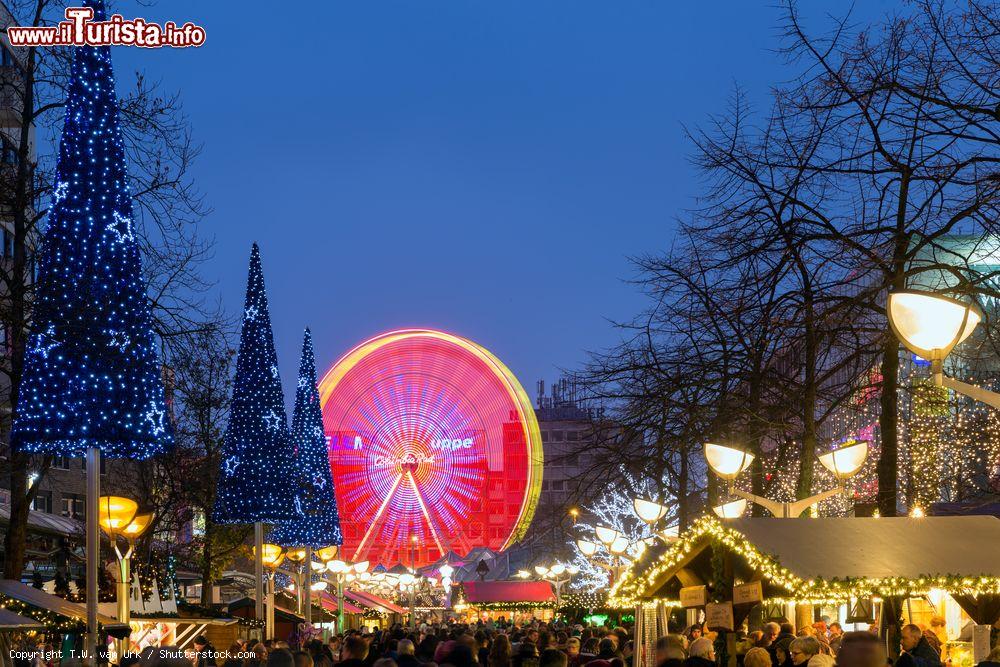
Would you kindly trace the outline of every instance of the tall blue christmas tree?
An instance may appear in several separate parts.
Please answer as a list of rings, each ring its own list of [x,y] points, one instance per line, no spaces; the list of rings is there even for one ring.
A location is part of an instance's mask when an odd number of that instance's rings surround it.
[[[289,479],[291,454],[291,446],[258,245],[254,244],[251,255],[239,352],[228,426],[224,441],[213,518],[216,523],[271,523],[294,517],[294,497]]]
[[[164,399],[164,390],[135,229],[109,48],[78,47],[74,50],[52,204],[41,249],[32,325],[26,349],[23,374],[11,441],[25,451],[78,456],[96,447],[109,457],[142,459],[170,449],[173,435]],[[97,21],[105,18],[104,2],[91,2]]]
[[[294,450],[293,467],[293,489],[296,494],[295,503],[296,515],[293,520],[279,524],[272,533],[269,541],[286,547],[311,547],[315,549],[342,544],[341,530],[322,419],[322,415],[317,385],[317,377],[311,332],[307,327],[305,331],[299,370],[291,433]]]

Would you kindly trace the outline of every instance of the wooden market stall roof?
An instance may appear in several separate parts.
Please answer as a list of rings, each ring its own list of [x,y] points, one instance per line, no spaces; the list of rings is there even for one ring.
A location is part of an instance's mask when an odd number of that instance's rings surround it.
[[[74,603],[14,580],[0,579],[0,594],[4,595],[29,605],[69,618],[86,622],[86,606]],[[105,625],[114,624],[118,622],[114,617],[98,614],[98,622]]]
[[[45,628],[44,624],[27,617],[22,616],[0,606],[0,631],[17,631],[40,630]]]
[[[711,553],[717,544],[735,556],[735,576],[745,581],[762,580],[766,596],[801,599],[842,598],[854,594],[899,594],[939,588],[953,594],[977,595],[1000,592],[1000,519],[990,516],[953,516],[949,517],[837,518],[804,518],[800,519],[748,518],[724,521],[705,517],[671,544],[662,543],[650,548],[637,559],[614,586],[611,595],[617,606],[628,606],[638,600],[676,600],[680,587],[706,584],[711,578]]]

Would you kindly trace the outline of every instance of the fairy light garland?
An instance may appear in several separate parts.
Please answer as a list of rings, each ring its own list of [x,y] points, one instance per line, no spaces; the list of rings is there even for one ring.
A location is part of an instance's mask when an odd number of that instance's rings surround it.
[[[1000,576],[924,575],[913,579],[901,577],[831,579],[802,579],[784,567],[772,556],[763,554],[754,547],[742,533],[721,524],[717,519],[705,516],[651,563],[645,564],[642,573],[637,573],[634,566],[627,570],[609,593],[609,606],[619,608],[631,608],[641,601],[676,605],[677,601],[669,598],[659,599],[648,596],[647,592],[663,574],[677,566],[707,539],[728,549],[745,560],[749,567],[760,572],[763,580],[788,592],[782,600],[798,602],[822,601],[826,603],[840,603],[859,597],[880,596],[884,597],[925,595],[934,588],[950,594],[977,596],[1000,594]]]

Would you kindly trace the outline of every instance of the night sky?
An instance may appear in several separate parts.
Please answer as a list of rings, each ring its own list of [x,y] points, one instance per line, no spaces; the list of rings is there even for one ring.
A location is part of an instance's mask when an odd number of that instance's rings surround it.
[[[618,338],[609,320],[628,318],[644,306],[643,296],[625,281],[633,275],[628,256],[669,247],[678,217],[694,204],[700,186],[683,128],[706,123],[710,114],[722,113],[737,83],[764,110],[770,88],[794,75],[777,52],[779,12],[770,0],[754,2],[432,0],[292,3],[171,0],[150,8],[125,0],[113,7],[127,17],[196,22],[207,28],[207,45],[189,50],[114,48],[120,89],[140,67],[170,90],[180,90],[198,142],[205,144],[194,173],[213,210],[203,231],[217,240],[216,257],[203,268],[232,314],[241,311],[251,241],[260,243],[283,379],[292,396],[302,327],[312,326],[321,373],[353,344],[386,329],[413,326],[442,328],[480,342],[507,364],[534,398],[536,379],[551,380]],[[896,5],[889,1],[864,3],[854,16],[861,23]],[[823,10],[812,8],[807,20],[819,30],[824,24]],[[827,2],[828,11],[843,12],[848,3]]]

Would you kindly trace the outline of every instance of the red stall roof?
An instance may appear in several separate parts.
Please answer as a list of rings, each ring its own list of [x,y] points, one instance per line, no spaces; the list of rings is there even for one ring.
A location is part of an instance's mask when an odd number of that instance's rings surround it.
[[[551,585],[543,581],[471,581],[463,583],[467,601],[471,604],[482,603],[509,602],[555,602],[555,597]]]
[[[319,594],[319,599],[323,608],[331,612],[337,612],[338,609],[336,596],[330,594],[322,590]],[[363,610],[351,604],[345,600],[344,605],[344,613],[359,614],[363,613]]]
[[[357,602],[364,605],[375,608],[386,613],[406,614],[407,610],[396,604],[366,591],[352,590],[345,590],[345,595]]]

